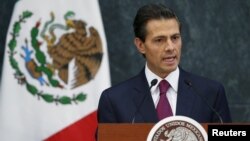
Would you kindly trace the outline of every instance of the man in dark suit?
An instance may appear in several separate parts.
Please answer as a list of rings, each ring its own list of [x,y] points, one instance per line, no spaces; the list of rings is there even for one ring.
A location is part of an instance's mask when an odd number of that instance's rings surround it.
[[[201,123],[224,122],[231,122],[231,118],[227,100],[224,88],[221,84],[215,81],[192,74],[183,70],[179,65],[181,54],[182,43],[181,34],[181,25],[179,20],[173,11],[162,5],[149,4],[139,9],[135,18],[133,26],[134,26],[135,37],[134,41],[138,51],[146,58],[146,65],[138,75],[117,85],[107,89],[102,94],[99,102],[98,113],[98,123],[157,123],[160,119],[157,112],[160,99],[160,95],[159,84],[162,80],[166,80],[170,86],[164,94],[164,96],[169,104],[171,111],[171,115],[181,115],[189,117]]]

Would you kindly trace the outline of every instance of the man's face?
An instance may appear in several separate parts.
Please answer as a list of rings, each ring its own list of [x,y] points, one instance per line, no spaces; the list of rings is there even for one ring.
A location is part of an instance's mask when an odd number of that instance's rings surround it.
[[[147,32],[145,40],[145,42],[143,42],[138,38],[135,39],[135,43],[139,51],[145,55],[149,69],[156,74],[162,78],[165,78],[168,74],[176,69],[180,61],[182,43],[180,31],[178,22],[174,19],[162,19],[158,20],[151,20],[147,23],[146,28]]]

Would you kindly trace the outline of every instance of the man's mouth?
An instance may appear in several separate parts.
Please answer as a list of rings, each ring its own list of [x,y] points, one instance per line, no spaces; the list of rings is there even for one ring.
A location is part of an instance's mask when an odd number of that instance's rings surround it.
[[[164,57],[163,60],[164,62],[171,63],[176,59],[176,56],[170,56],[168,57]]]

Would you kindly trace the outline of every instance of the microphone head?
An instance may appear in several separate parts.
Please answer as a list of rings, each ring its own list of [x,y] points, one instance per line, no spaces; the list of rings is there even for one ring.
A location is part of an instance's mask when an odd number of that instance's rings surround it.
[[[153,79],[151,82],[151,87],[157,84],[158,80],[157,79]]]
[[[191,87],[192,85],[192,83],[188,80],[184,80],[184,81],[187,85]]]

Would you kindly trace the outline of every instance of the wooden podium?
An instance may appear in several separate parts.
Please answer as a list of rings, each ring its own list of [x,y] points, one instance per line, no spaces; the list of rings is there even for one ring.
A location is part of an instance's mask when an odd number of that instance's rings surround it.
[[[151,129],[154,125],[154,123],[146,123],[124,124],[107,124],[103,123],[98,125],[98,134],[97,141],[146,141],[148,135]],[[202,124],[202,125],[207,132],[207,124]]]

